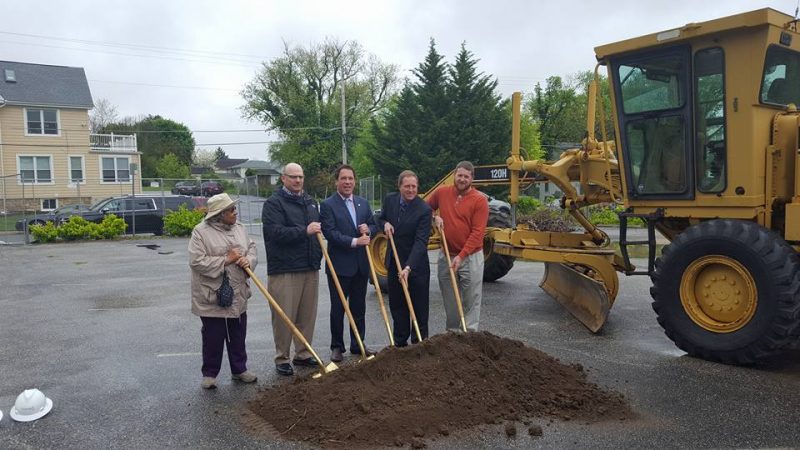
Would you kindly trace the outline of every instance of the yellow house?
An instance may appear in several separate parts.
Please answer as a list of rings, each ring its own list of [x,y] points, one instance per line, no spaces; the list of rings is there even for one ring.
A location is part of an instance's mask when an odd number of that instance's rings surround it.
[[[141,192],[141,180],[134,172],[141,165],[135,135],[106,135],[90,133],[88,111],[94,107],[86,76],[83,68],[0,61],[0,212],[12,212],[26,210],[51,210],[63,205],[75,203],[89,204],[106,197]]]

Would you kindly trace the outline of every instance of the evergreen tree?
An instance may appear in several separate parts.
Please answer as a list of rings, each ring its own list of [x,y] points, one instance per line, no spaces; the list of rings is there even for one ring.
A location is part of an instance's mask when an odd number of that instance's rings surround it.
[[[478,61],[463,43],[450,72],[449,97],[451,101],[451,111],[449,120],[450,136],[449,147],[453,153],[454,159],[446,163],[453,168],[459,160],[468,160],[476,164],[492,164],[504,161],[510,149],[511,125],[506,109],[508,103],[496,92],[497,80],[476,71]]]
[[[214,161],[218,161],[221,159],[229,159],[229,158],[227,154],[222,148],[218,146],[215,150],[214,153]]]
[[[385,188],[393,190],[396,177],[403,169],[412,169],[419,175],[420,192],[424,192],[455,166],[458,161],[469,160],[477,164],[503,163],[509,151],[511,126],[508,102],[496,93],[497,81],[476,71],[478,60],[463,46],[451,67],[436,50],[435,42],[431,39],[428,54],[413,73],[415,79],[407,84],[385,115],[371,121],[371,130],[374,140],[368,147],[375,168],[382,176]]]
[[[448,76],[448,66],[443,57],[436,51],[435,41],[431,39],[428,53],[424,61],[413,71],[415,82],[407,83],[382,121],[375,119],[371,121],[372,133],[376,140],[371,149],[375,169],[381,174],[386,188],[390,190],[395,187],[396,178],[402,170],[411,169],[418,174],[421,192],[428,188],[443,175],[442,167],[452,159],[448,144],[450,130],[447,125],[451,104],[447,94]]]

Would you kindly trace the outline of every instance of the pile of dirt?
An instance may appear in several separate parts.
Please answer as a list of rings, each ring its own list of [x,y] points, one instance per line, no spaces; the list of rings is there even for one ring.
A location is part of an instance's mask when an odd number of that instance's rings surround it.
[[[300,378],[292,383],[260,391],[257,398],[249,403],[250,410],[273,427],[282,437],[328,447],[392,445],[419,447],[423,439],[446,435],[478,425],[541,418],[584,421],[623,420],[632,417],[632,412],[621,394],[605,391],[589,381],[580,365],[564,365],[556,359],[519,341],[498,337],[487,332],[451,333],[436,336],[408,348],[386,348],[372,360],[344,367],[318,379]]]

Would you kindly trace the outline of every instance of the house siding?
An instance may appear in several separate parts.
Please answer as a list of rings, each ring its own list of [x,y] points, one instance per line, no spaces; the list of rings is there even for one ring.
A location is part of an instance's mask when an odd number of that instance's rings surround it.
[[[56,199],[59,206],[71,203],[90,203],[112,195],[130,194],[132,189],[131,182],[113,183],[101,183],[100,157],[105,155],[129,158],[129,162],[140,165],[140,155],[136,153],[122,153],[90,150],[89,144],[88,109],[58,108],[59,134],[39,136],[26,134],[25,106],[8,105],[0,109],[0,203],[0,208],[10,212],[25,209],[40,209],[42,199]],[[52,183],[22,183],[17,175],[19,170],[18,159],[19,155],[30,156],[50,156]],[[79,185],[71,182],[69,159],[72,156],[83,156],[85,182]],[[135,191],[141,193],[141,181],[138,175],[135,179]]]

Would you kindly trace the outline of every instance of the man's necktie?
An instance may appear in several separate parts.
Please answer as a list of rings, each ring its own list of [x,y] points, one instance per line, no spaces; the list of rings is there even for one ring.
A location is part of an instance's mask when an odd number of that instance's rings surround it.
[[[354,226],[358,227],[355,209],[352,198],[347,198],[345,201],[347,207],[352,221],[354,225]]]
[[[401,221],[403,217],[406,210],[407,204],[401,201],[400,204],[399,212],[398,217],[398,221]]]

